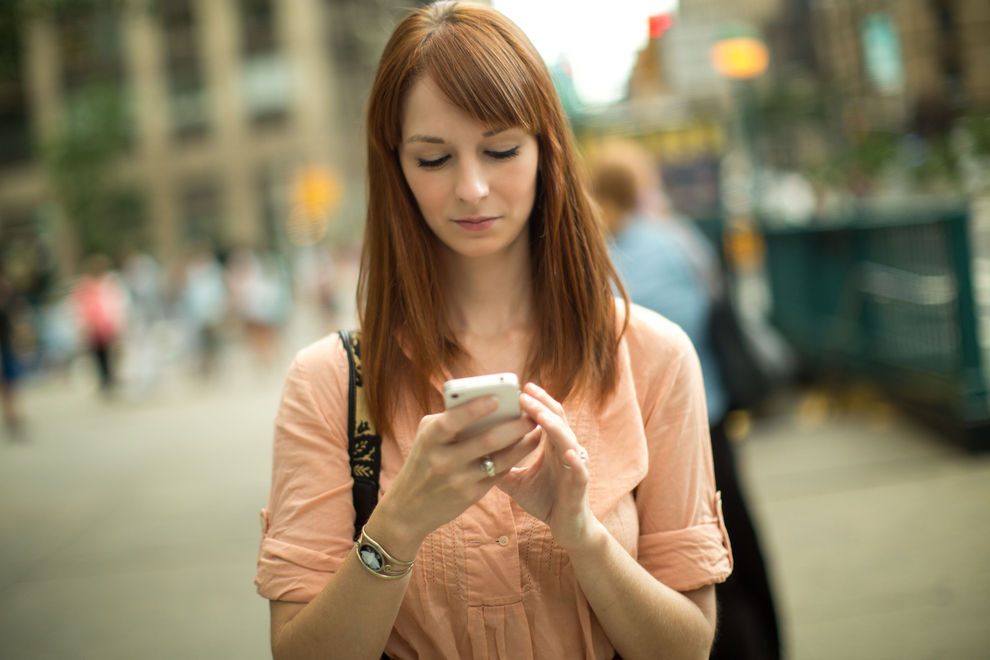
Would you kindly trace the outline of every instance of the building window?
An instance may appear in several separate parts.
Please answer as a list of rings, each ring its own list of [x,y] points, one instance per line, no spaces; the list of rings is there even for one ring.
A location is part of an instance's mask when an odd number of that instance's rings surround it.
[[[207,130],[209,122],[209,112],[206,86],[204,82],[195,18],[191,0],[158,0],[156,6],[158,11],[165,43],[165,54],[169,92],[169,101],[172,130],[176,137],[183,138],[202,135]]]
[[[61,82],[65,108],[70,122],[85,121],[95,98],[101,99],[101,103],[119,104],[119,120],[124,123],[115,129],[123,134],[125,144],[132,144],[134,131],[132,98],[125,84],[121,27],[121,5],[117,3],[57,3],[53,12],[61,64]]]
[[[382,32],[381,26],[388,17],[382,3],[357,0],[324,0],[324,10],[327,16],[325,41],[328,47],[328,57],[331,64],[337,68],[335,75],[345,89],[353,90],[350,94],[341,95],[335,100],[344,118],[359,118],[362,114],[367,94],[376,71],[378,58],[387,35]]]
[[[180,199],[183,221],[183,240],[190,244],[207,242],[215,247],[221,246],[223,237],[222,226],[222,205],[221,192],[217,182],[209,179],[198,179],[183,186]]]
[[[257,124],[263,124],[282,121],[289,112],[292,90],[290,66],[283,51],[278,47],[275,10],[273,0],[239,0],[242,35],[242,92],[250,119]]]
[[[937,37],[938,43],[937,60],[940,72],[944,81],[944,89],[949,102],[963,106],[965,94],[964,74],[960,55],[959,22],[955,3],[948,0],[933,0],[932,7],[937,29]]]
[[[148,220],[146,199],[142,190],[135,188],[117,188],[108,195],[105,228],[111,238],[110,242],[112,253],[120,254],[130,249],[138,249],[147,250],[151,248],[151,238]]]
[[[258,54],[265,54],[276,50],[276,36],[274,7],[272,0],[239,0],[242,30],[242,43],[244,55],[248,57]]]
[[[258,206],[261,210],[263,243],[263,247],[279,251],[284,249],[285,224],[288,212],[287,187],[288,168],[281,164],[264,164],[256,171],[256,186]]]
[[[121,82],[123,78],[123,68],[121,24],[121,11],[116,4],[108,4],[105,8],[91,3],[57,3],[54,15],[61,58],[61,80],[64,93],[71,94],[74,90],[93,82]]]
[[[24,81],[19,9],[17,3],[0,3],[0,166],[29,161],[31,152],[30,145],[30,130]]]
[[[863,62],[866,76],[873,89],[882,94],[895,94],[903,91],[904,77],[899,34],[893,21],[886,13],[876,12],[865,15],[860,23]]]

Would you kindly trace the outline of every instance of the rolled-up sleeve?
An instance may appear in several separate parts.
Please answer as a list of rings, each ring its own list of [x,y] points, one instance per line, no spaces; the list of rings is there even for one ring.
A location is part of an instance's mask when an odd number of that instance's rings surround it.
[[[271,600],[307,602],[317,595],[345,559],[351,548],[354,516],[351,479],[347,449],[347,359],[338,338],[334,335],[299,352],[291,365],[285,383],[274,429],[272,486],[267,508],[262,513],[262,533],[255,584],[260,594]]]
[[[639,521],[638,561],[658,580],[678,591],[687,591],[724,581],[732,571],[732,554],[722,515],[720,497],[715,488],[711,447],[701,371],[696,354],[687,336],[673,324],[665,324],[663,331],[662,352],[652,351],[658,367],[650,378],[642,380],[644,425],[648,445],[649,463],[647,474],[637,488],[636,499]]]

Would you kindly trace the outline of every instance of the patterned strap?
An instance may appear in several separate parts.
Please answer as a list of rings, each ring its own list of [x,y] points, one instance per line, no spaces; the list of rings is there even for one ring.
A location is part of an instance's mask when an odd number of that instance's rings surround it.
[[[360,353],[360,331],[339,330],[338,334],[347,352],[349,365],[348,410],[348,449],[353,485],[352,494],[355,511],[354,540],[358,538],[363,527],[378,502],[379,476],[381,464],[381,440],[370,418],[364,393]]]

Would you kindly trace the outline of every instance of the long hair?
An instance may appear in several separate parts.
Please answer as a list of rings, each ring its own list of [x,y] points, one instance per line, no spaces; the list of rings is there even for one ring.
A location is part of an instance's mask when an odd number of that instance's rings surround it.
[[[407,386],[424,412],[429,410],[432,388],[430,377],[463,356],[444,310],[440,243],[425,222],[401,171],[397,150],[402,140],[401,109],[411,85],[428,75],[450,102],[487,126],[519,126],[537,137],[539,152],[537,189],[529,227],[535,319],[535,333],[523,377],[538,382],[560,401],[571,392],[594,392],[603,398],[615,388],[616,347],[627,320],[617,323],[613,283],[628,307],[628,298],[609,259],[603,230],[584,183],[571,133],[544,62],[521,30],[499,12],[482,5],[440,1],[407,14],[397,26],[383,52],[368,104],[368,205],[358,290],[358,312],[362,329],[364,381],[371,415],[381,433],[389,433],[399,389]]]

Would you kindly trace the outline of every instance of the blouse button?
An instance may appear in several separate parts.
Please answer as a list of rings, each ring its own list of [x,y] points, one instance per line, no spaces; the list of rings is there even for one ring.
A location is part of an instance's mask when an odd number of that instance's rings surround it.
[[[503,535],[498,538],[497,541],[501,546],[507,546],[509,542],[509,538],[507,536]]]

